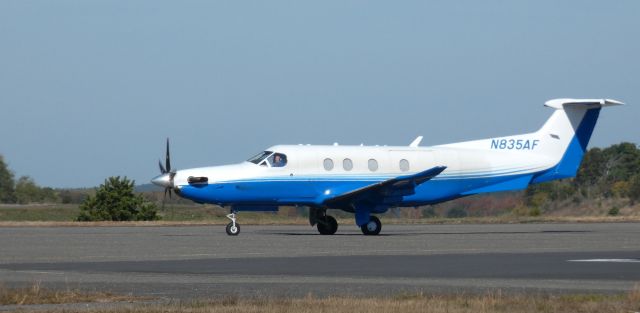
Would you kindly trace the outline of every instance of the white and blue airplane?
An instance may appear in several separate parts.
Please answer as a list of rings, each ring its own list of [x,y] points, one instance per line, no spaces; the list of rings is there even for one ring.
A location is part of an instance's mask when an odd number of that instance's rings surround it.
[[[419,146],[422,136],[418,137],[408,146],[277,145],[271,147],[244,162],[230,165],[196,168],[175,171],[171,169],[168,138],[165,165],[159,164],[162,174],[152,179],[152,183],[165,188],[165,193],[172,190],[180,196],[201,203],[208,203],[231,207],[228,217],[231,221],[226,228],[228,235],[238,235],[241,230],[235,215],[243,211],[277,211],[279,206],[308,206],[311,226],[316,225],[320,234],[329,235],[336,233],[338,226],[336,219],[326,213],[329,208],[355,213],[355,222],[365,235],[378,235],[383,225],[374,214],[381,214],[394,207],[412,207],[439,203],[473,194],[524,189],[529,185],[575,176],[586,149],[602,107],[624,103],[608,99],[555,99],[545,102],[546,106],[556,110],[539,130],[531,133],[426,147]]]

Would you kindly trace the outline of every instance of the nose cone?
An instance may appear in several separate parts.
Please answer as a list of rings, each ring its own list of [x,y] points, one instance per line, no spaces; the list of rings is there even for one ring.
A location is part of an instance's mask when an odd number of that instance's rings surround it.
[[[171,187],[171,180],[169,172],[155,177],[150,181],[154,184],[161,187]]]

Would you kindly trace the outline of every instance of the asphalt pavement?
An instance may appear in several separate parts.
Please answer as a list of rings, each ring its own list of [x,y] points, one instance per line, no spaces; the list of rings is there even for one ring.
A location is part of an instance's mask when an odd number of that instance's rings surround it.
[[[584,224],[413,225],[384,225],[381,236],[363,236],[355,226],[342,225],[335,236],[321,236],[310,226],[265,226],[243,225],[241,234],[236,237],[227,237],[223,226],[145,227],[0,227],[0,284],[7,286],[25,286],[36,282],[52,288],[76,288],[175,299],[228,296],[250,297],[269,296],[386,295],[419,292],[447,293],[452,292],[481,292],[598,293],[625,293],[640,284],[640,223],[590,223]]]

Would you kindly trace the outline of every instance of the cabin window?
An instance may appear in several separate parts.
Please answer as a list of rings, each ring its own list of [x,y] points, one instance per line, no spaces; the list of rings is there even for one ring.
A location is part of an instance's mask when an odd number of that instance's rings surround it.
[[[260,162],[264,160],[274,152],[268,151],[264,151],[254,156],[247,160],[247,161],[255,164],[259,164]]]
[[[369,159],[368,162],[368,166],[369,170],[373,172],[378,170],[378,164],[377,160],[373,159]]]
[[[324,158],[323,165],[325,170],[330,171],[334,168],[334,163],[332,159],[328,158],[326,158],[325,160]]]
[[[287,157],[285,154],[279,153],[276,152],[267,159],[271,165],[271,167],[285,167],[287,163]]]
[[[401,159],[399,163],[399,166],[400,170],[404,172],[409,171],[410,167],[409,161],[405,159]]]
[[[343,167],[345,171],[349,171],[352,170],[353,166],[352,160],[348,158],[347,158],[343,160]]]

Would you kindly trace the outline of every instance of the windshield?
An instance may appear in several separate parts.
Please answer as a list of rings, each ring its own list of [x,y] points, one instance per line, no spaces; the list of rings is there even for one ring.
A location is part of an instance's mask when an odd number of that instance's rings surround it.
[[[260,163],[260,162],[272,154],[274,152],[268,151],[264,151],[247,160],[249,162],[256,164]]]

